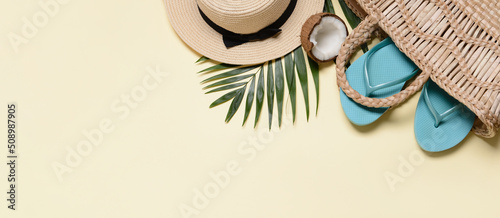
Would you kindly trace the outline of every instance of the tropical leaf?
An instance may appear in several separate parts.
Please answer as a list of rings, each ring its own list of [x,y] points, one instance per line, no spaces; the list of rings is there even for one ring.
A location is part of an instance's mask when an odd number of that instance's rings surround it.
[[[346,18],[348,22],[352,29],[356,28],[359,24],[361,21],[362,20],[358,17],[356,15],[347,5],[345,1],[346,0],[338,0],[339,3]]]
[[[242,100],[244,96],[245,91],[245,87],[238,89],[234,98],[229,108],[229,110],[225,121],[228,122],[230,121],[235,114],[236,112],[239,108],[241,104]]]
[[[361,20],[347,5],[345,1],[346,0],[338,0],[338,1],[347,20],[352,29],[356,28],[359,24],[361,21]],[[361,47],[364,53],[365,51],[365,53],[369,50],[367,44],[362,44]],[[329,0],[325,0],[327,1]]]
[[[315,86],[316,96],[316,115],[318,114],[319,104],[319,65],[314,61],[310,58],[308,56],[308,60],[311,72]]]
[[[269,125],[270,130],[272,126],[272,121],[274,108],[275,84],[274,80],[273,69],[272,61],[270,61],[268,62],[267,81],[267,95],[268,109]]]
[[[210,59],[204,56],[201,57],[194,63],[201,63],[206,61]]]
[[[296,116],[296,92],[295,71],[295,63],[293,59],[292,54],[294,52],[292,52],[284,56],[285,70],[285,72],[288,89],[291,103],[292,111],[293,122],[295,122]]]
[[[216,92],[223,91],[235,88],[240,87],[247,84],[246,82],[240,82],[242,83],[237,83],[231,84],[221,87],[214,89],[205,93],[206,94],[208,94]]]
[[[254,100],[255,90],[255,76],[251,79],[251,83],[248,91],[246,103],[245,113],[244,118],[243,125],[245,124],[248,118]]]
[[[307,71],[306,62],[302,48],[301,46],[294,51],[294,58],[296,65],[298,75],[301,85],[303,93],[306,108],[306,112],[307,120],[309,120],[310,110],[309,104],[308,83]]]
[[[278,113],[278,119],[279,125],[281,128],[282,122],[283,109],[284,91],[284,78],[283,71],[282,60],[283,59],[279,58],[275,60],[275,81],[276,97]]]
[[[217,82],[212,84],[205,87],[203,88],[206,89],[211,88],[223,85],[225,85],[236,82],[246,79],[253,76],[254,75],[248,74],[250,75],[245,75],[233,77]]]
[[[263,68],[262,66],[260,70],[259,79],[257,84],[256,101],[256,114],[254,127],[256,127],[257,124],[260,117],[261,112],[263,104],[264,94],[264,75]]]
[[[330,0],[325,0],[325,3],[323,11],[324,12],[335,14],[335,12],[332,1]]]
[[[258,65],[256,66],[251,66],[239,68],[223,73],[216,75],[204,80],[200,83],[206,83],[212,81],[237,75],[250,71],[259,67]]]
[[[276,101],[278,116],[278,121],[280,128],[282,124],[284,106],[285,84],[287,88],[293,115],[294,123],[296,119],[297,77],[300,82],[305,101],[307,121],[309,118],[310,112],[309,103],[308,70],[307,63],[309,63],[310,72],[314,81],[316,92],[316,114],[318,109],[319,95],[319,68],[318,64],[304,55],[302,47],[298,48],[281,58],[263,64],[250,66],[235,66],[231,68],[224,65],[220,64],[208,68],[203,72],[224,71],[202,81],[201,83],[212,83],[202,88],[208,90],[206,94],[224,91],[230,91],[210,104],[211,108],[232,100],[226,118],[226,122],[229,122],[234,116],[240,107],[246,94],[245,108],[243,126],[247,121],[254,102],[256,107],[254,128],[260,119],[264,101],[264,96],[267,96],[267,103],[269,128],[272,128],[274,109],[274,102]]]
[[[215,107],[232,99],[235,97],[238,91],[239,90],[234,90],[224,95],[215,101],[210,105],[210,109],[211,108]]]
[[[238,67],[237,65],[233,65],[221,63],[221,64],[216,65],[205,69],[198,72],[199,73],[204,73],[213,72],[226,69],[231,68]]]

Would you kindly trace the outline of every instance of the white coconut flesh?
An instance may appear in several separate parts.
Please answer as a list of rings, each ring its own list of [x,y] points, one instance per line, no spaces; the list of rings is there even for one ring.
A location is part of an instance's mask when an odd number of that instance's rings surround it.
[[[326,16],[321,19],[319,24],[315,26],[313,30],[310,35],[310,40],[314,45],[311,52],[316,58],[322,61],[325,61],[335,57],[338,55],[342,44],[345,40],[347,36],[346,28],[343,22],[336,18],[331,16]]]

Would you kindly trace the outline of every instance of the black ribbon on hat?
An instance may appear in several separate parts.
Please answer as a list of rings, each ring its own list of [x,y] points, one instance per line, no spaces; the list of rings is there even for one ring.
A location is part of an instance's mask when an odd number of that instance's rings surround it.
[[[212,21],[198,8],[202,17],[208,25],[223,36],[223,41],[226,47],[229,48],[237,46],[248,42],[255,41],[264,40],[275,36],[282,32],[281,27],[289,18],[292,14],[297,4],[297,0],[291,0],[289,5],[282,15],[278,18],[275,22],[261,30],[255,33],[249,34],[241,34],[235,33],[224,28],[219,26]]]

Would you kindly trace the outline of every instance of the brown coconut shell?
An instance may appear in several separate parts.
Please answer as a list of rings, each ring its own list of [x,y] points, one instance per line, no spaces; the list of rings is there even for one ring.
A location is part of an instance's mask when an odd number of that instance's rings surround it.
[[[308,56],[316,62],[319,63],[323,63],[335,60],[337,56],[331,58],[323,61],[316,58],[312,53],[313,44],[310,40],[310,36],[315,27],[320,24],[321,21],[323,17],[329,16],[334,17],[342,22],[346,30],[346,33],[349,34],[348,29],[345,23],[341,18],[334,14],[330,13],[317,13],[319,14],[312,15],[304,24],[302,28],[301,35],[301,40],[302,46],[306,52]]]

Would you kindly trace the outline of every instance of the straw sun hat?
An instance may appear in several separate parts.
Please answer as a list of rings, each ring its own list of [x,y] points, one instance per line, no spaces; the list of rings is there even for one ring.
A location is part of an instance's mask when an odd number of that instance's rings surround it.
[[[285,55],[300,45],[300,32],[303,24],[311,15],[321,12],[324,5],[324,0],[165,0],[168,16],[172,26],[182,40],[194,50],[209,58],[223,63],[243,65],[262,63]]]

